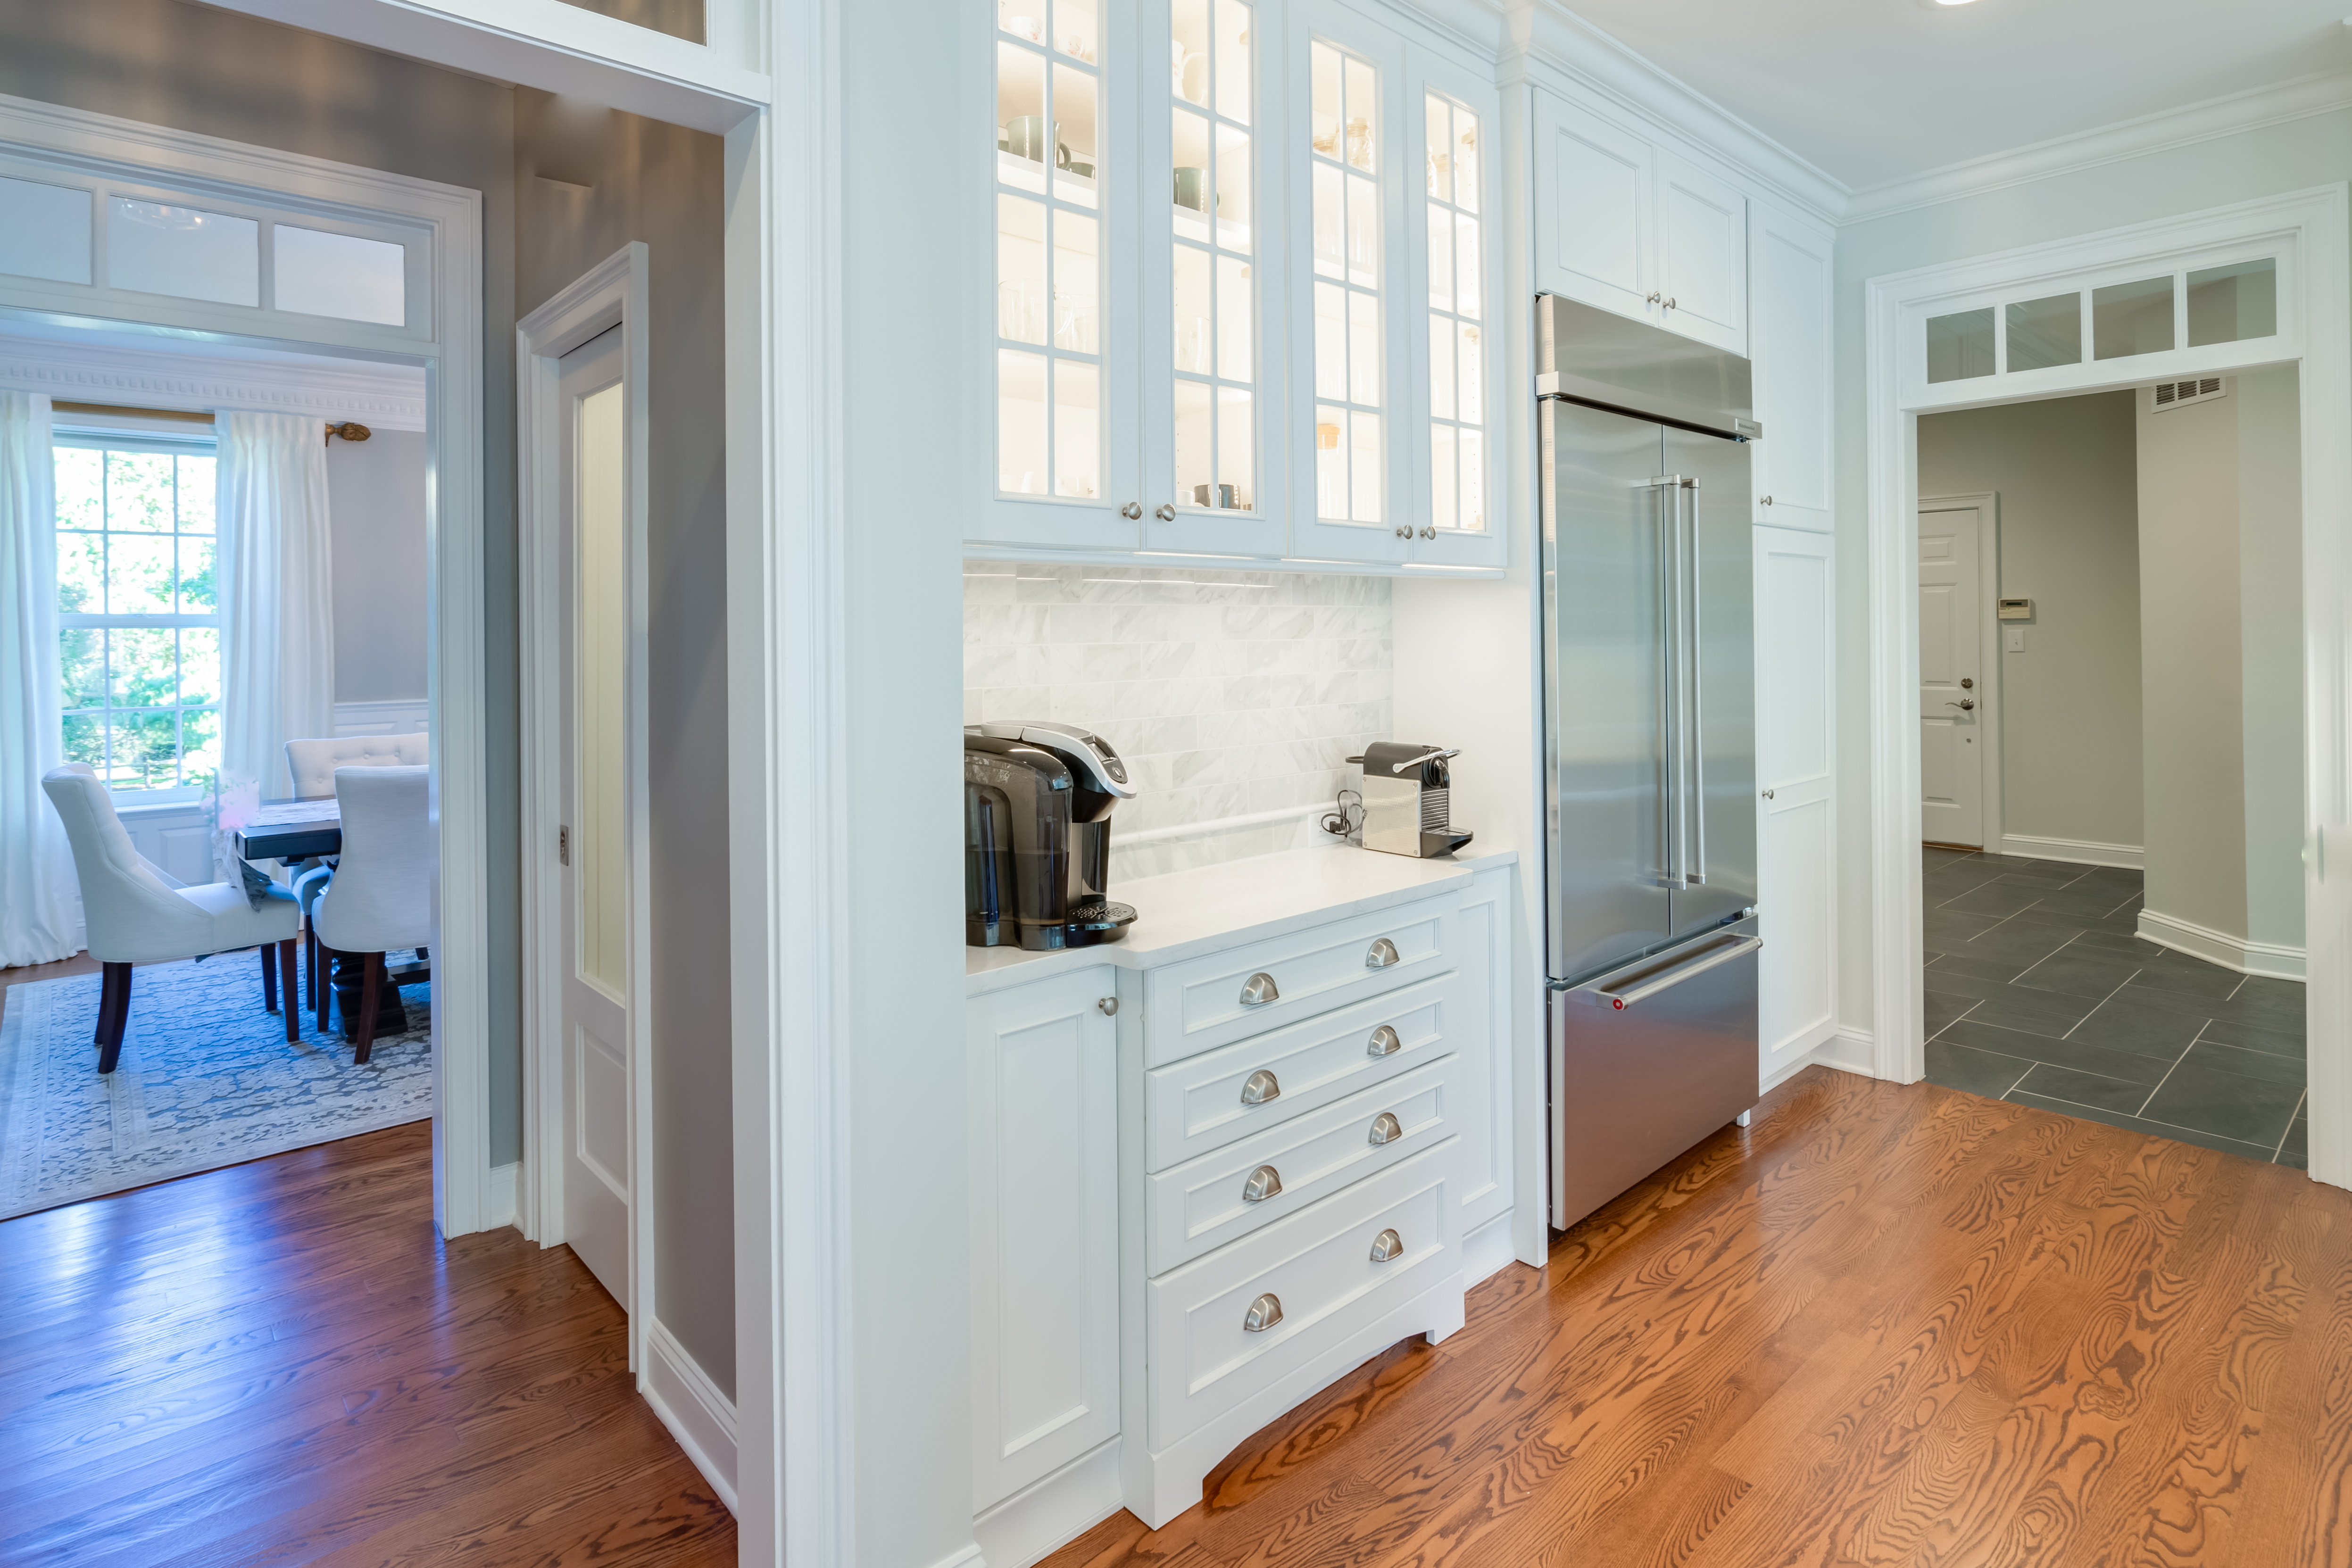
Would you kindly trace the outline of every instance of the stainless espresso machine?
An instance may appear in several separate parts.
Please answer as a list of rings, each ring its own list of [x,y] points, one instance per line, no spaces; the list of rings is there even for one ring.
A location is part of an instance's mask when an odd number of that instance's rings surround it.
[[[1054,950],[1114,940],[1137,918],[1134,907],[1107,900],[1109,817],[1118,801],[1136,794],[1123,763],[1107,741],[1078,727],[1043,721],[1001,721],[965,727],[965,789],[968,946]]]

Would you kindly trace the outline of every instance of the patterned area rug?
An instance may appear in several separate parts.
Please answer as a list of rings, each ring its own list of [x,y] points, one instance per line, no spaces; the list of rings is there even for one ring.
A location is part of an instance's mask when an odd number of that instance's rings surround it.
[[[93,1042],[102,977],[94,973],[10,987],[0,1028],[0,1219],[431,1116],[430,985],[404,988],[408,1027],[400,1036],[377,1035],[368,1065],[354,1066],[349,1042],[316,1030],[316,1013],[304,1009],[302,1039],[288,1042],[281,1016],[263,1010],[257,956],[247,952],[136,968],[128,1029],[116,1072],[101,1076]]]

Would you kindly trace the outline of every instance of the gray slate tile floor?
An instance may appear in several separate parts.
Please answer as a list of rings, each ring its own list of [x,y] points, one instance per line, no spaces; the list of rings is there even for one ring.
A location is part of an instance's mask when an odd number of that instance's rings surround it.
[[[2298,1167],[2305,1162],[2304,986],[2241,974],[2144,941],[2135,934],[2143,885],[2140,873],[1927,847],[1925,854],[1927,1078],[1946,1086]]]

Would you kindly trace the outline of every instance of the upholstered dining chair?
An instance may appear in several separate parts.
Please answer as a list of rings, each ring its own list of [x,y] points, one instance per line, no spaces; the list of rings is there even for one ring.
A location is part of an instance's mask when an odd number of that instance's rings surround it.
[[[342,766],[413,766],[429,763],[429,737],[425,731],[393,735],[370,735],[288,740],[284,746],[296,799],[330,799],[335,794],[334,769]],[[308,1005],[321,1009],[321,1028],[324,1024],[325,981],[321,978],[321,956],[312,915],[316,900],[331,880],[335,861],[332,857],[309,860],[295,867],[289,884],[301,909],[304,925],[303,951],[309,988]]]
[[[299,1039],[299,1020],[293,976],[299,909],[284,889],[269,888],[257,909],[241,882],[178,886],[139,854],[117,815],[108,790],[87,765],[68,764],[44,774],[43,787],[66,828],[79,882],[89,954],[104,967],[96,1041],[101,1074],[115,1071],[128,1019],[133,967],[259,946],[266,1005],[278,1011],[278,980],[282,964],[287,1039]]]
[[[427,810],[427,767],[345,767],[334,771],[335,791],[341,805],[342,843],[337,873],[311,907],[313,925],[324,957],[341,953],[362,957],[359,1013],[352,1020],[355,1064],[369,1061],[387,950],[424,946],[431,942],[432,908],[429,880],[433,849]]]

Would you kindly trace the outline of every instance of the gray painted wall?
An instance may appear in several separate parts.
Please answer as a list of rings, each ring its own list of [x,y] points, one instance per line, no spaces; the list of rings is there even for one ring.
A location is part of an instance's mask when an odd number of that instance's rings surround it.
[[[2305,813],[2304,683],[2300,393],[2296,369],[2280,365],[2241,375],[2234,389],[2238,414],[2241,619],[2242,634],[2247,914],[2249,940],[2299,947],[2305,943],[2305,872],[2301,856]]]
[[[335,664],[334,699],[340,703],[423,699],[426,694],[428,611],[425,525],[426,437],[423,433],[378,430],[364,443],[332,440],[326,445],[331,538]]]
[[[520,1156],[519,890],[516,852],[519,781],[515,552],[512,92],[506,87],[310,33],[175,0],[0,0],[0,92],[478,190],[483,197],[483,540],[488,811],[488,838],[490,1019],[490,1142],[493,1163],[511,1163]]]
[[[735,1387],[731,1097],[727,815],[722,145],[718,138],[526,89],[515,89],[516,308],[524,315],[633,239],[649,246],[649,696],[652,963],[653,1186],[658,1228],[654,1312],[724,1391]]]
[[[1836,255],[1837,531],[1847,569],[1840,572],[1839,635],[1843,646],[1861,651],[1869,647],[1867,452],[1863,285],[1868,278],[2352,179],[2352,109],[2259,128],[1849,225],[1840,232]],[[1869,672],[1867,660],[1857,655],[1841,665],[1840,800],[1841,1014],[1850,1024],[1868,1028],[1872,1005],[1871,948],[1876,923],[1871,879]]]
[[[1985,649],[1982,664],[1998,676],[1992,705],[2000,737],[2003,832],[2137,847],[2142,827],[2140,621],[2134,393],[2121,392],[1937,414],[1918,421],[1918,490],[1922,498],[1992,492],[1999,497],[1999,595],[2032,597],[2036,612],[2021,653]]]

